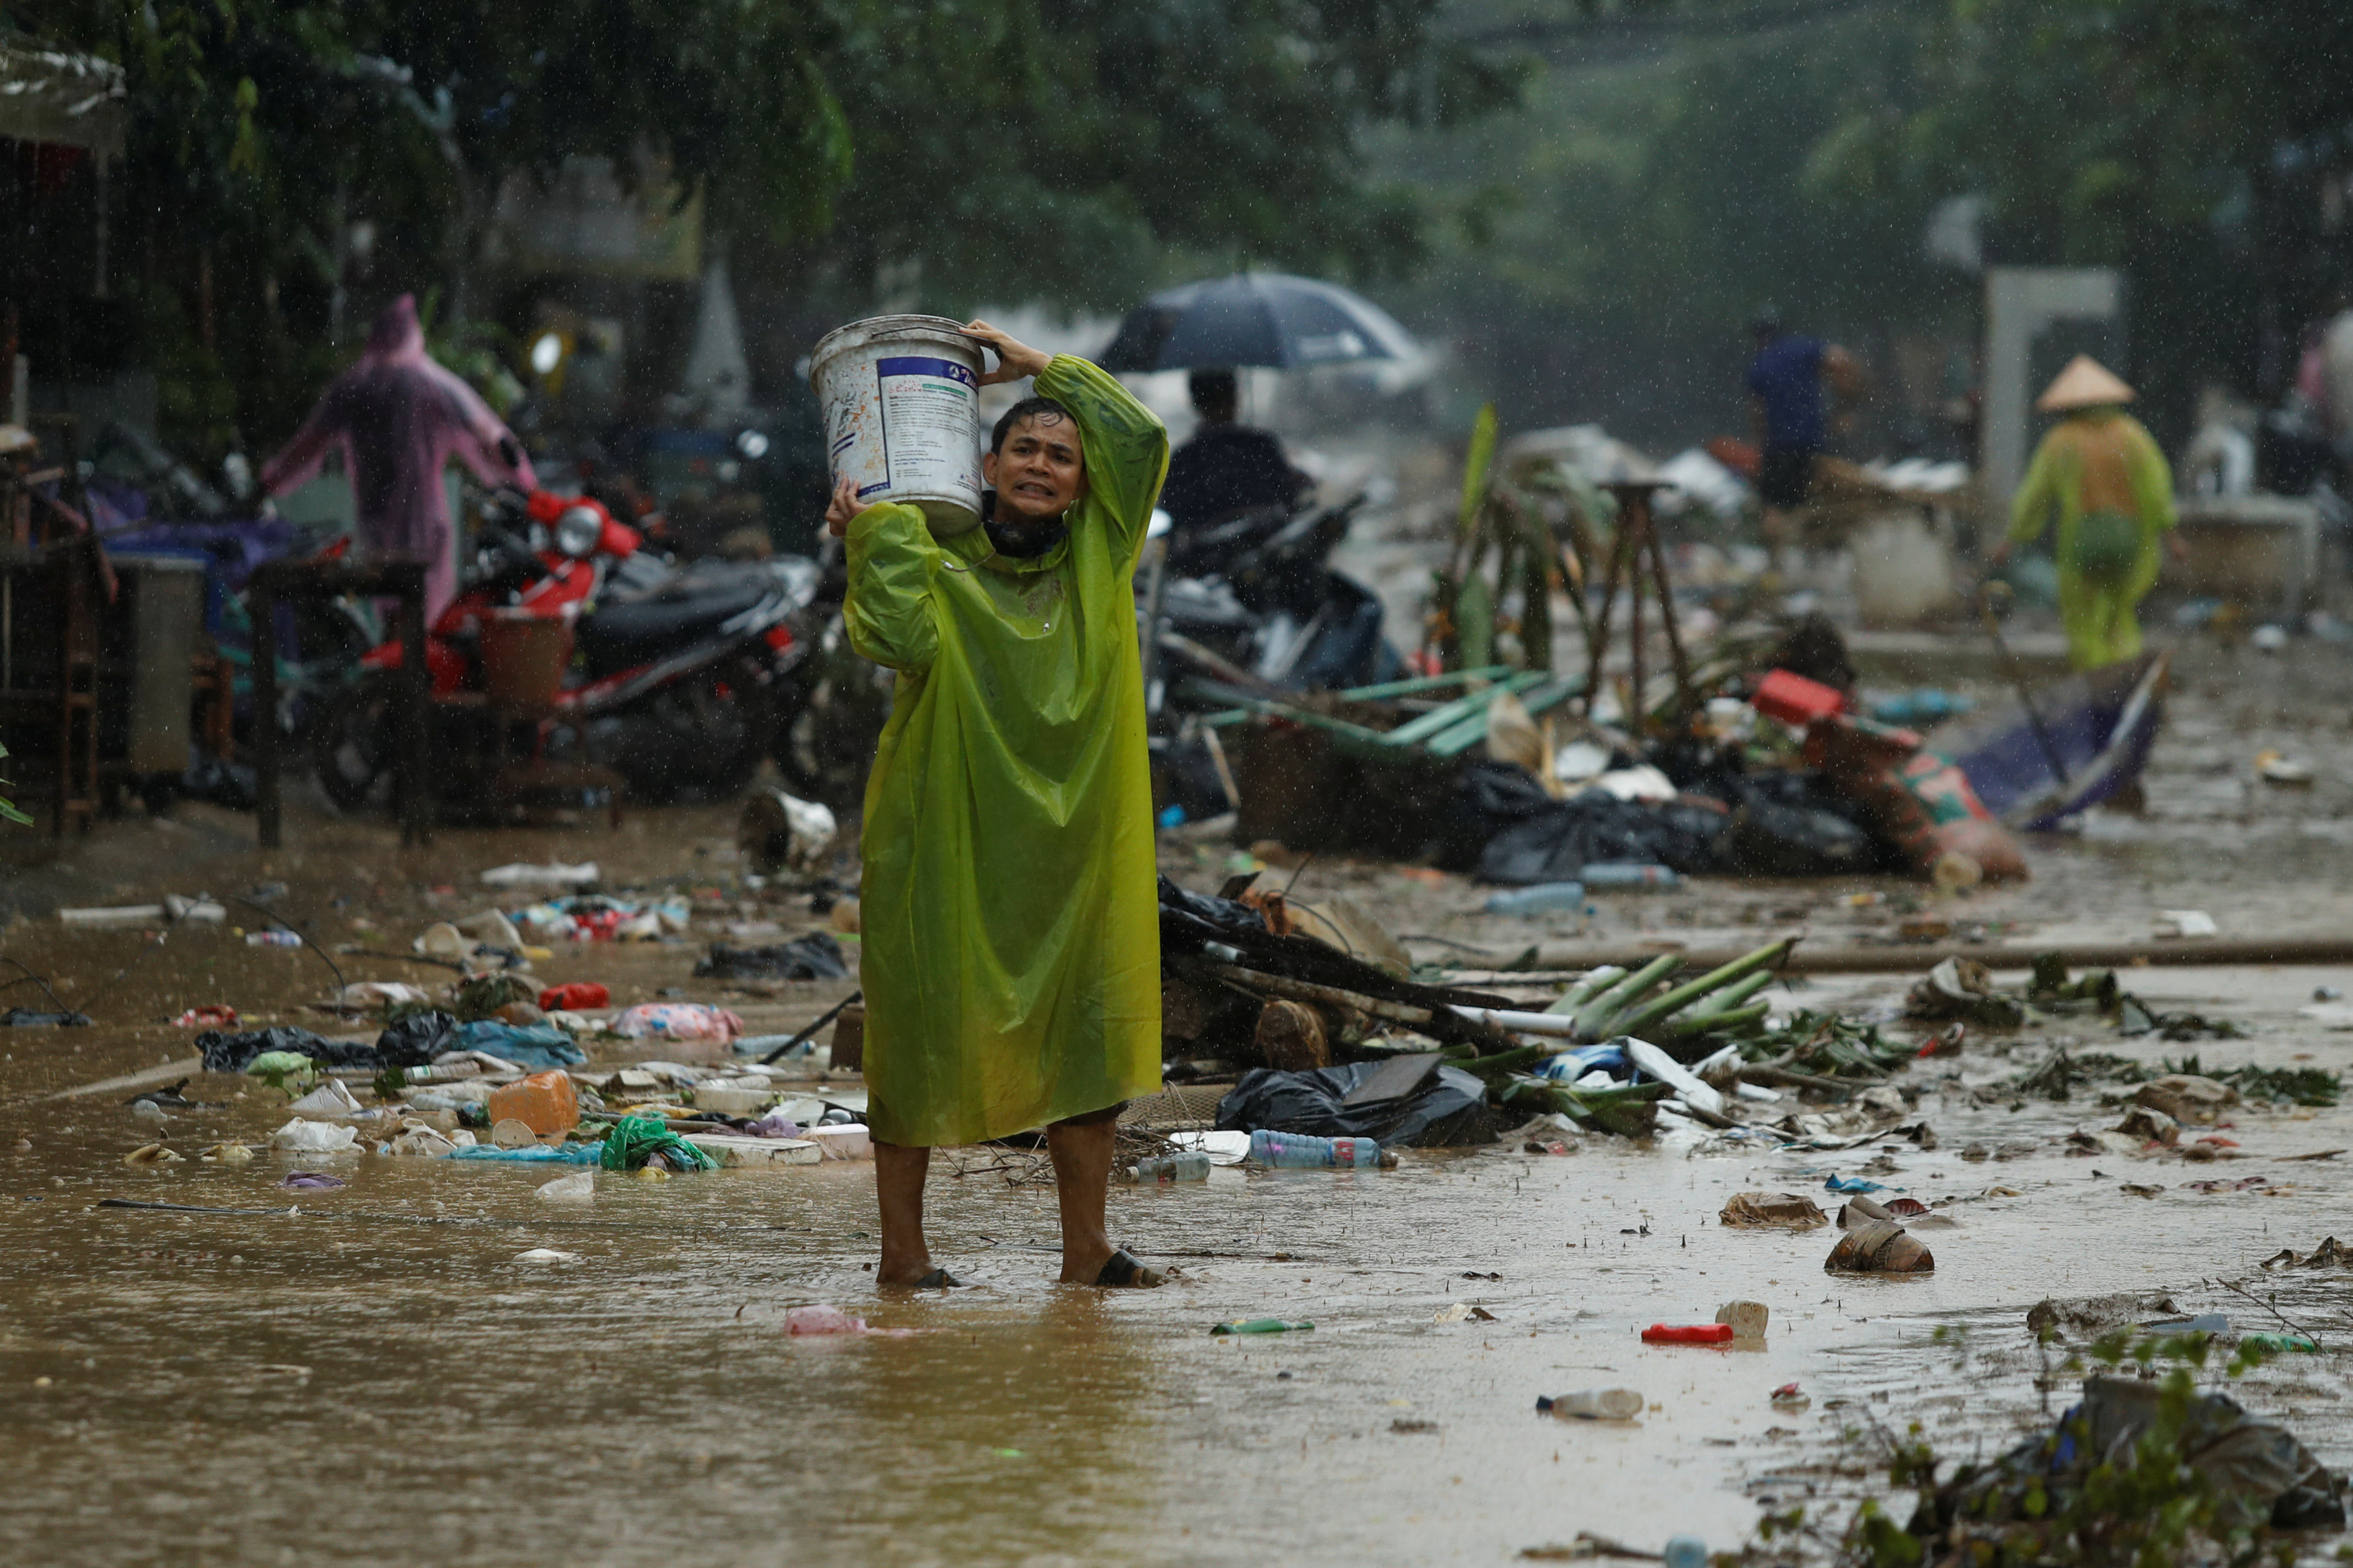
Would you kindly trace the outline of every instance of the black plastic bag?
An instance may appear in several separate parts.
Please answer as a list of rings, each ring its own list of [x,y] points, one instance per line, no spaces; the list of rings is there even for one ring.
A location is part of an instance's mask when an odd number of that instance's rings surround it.
[[[1485,1084],[1460,1068],[1440,1065],[1406,1096],[1348,1106],[1342,1101],[1385,1064],[1362,1062],[1300,1072],[1259,1068],[1247,1073],[1219,1103],[1217,1126],[1219,1131],[1273,1131],[1324,1137],[1368,1137],[1382,1144],[1434,1147],[1494,1142],[1484,1113]]]
[[[697,964],[692,973],[698,978],[799,980],[846,978],[849,972],[841,948],[830,932],[819,931],[788,942],[752,948],[733,948],[717,943]]]
[[[1599,862],[1631,862],[1663,865],[1683,874],[1712,869],[1715,846],[1731,821],[1728,813],[1715,804],[1686,796],[1656,803],[1621,801],[1599,789],[1589,791],[1508,826],[1490,839],[1478,857],[1475,872],[1481,880],[1510,886],[1576,880],[1586,865]]]
[[[381,1068],[389,1064],[382,1058],[377,1047],[357,1042],[326,1040],[307,1029],[283,1026],[246,1032],[205,1031],[194,1040],[207,1072],[239,1073],[261,1054],[282,1051],[301,1054],[329,1067]]]
[[[420,1010],[397,1018],[379,1034],[375,1048],[381,1067],[398,1068],[428,1065],[440,1054],[459,1047],[452,1042],[459,1023],[450,1013],[438,1010]]]

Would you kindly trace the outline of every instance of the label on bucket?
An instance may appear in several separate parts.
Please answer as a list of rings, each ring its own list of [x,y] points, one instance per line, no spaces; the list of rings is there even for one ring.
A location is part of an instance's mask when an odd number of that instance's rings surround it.
[[[966,366],[937,357],[902,356],[879,359],[876,363],[883,473],[880,480],[860,486],[860,498],[891,488],[934,488],[944,484],[968,493],[975,508],[980,500],[976,455],[970,438],[976,399],[976,376]]]

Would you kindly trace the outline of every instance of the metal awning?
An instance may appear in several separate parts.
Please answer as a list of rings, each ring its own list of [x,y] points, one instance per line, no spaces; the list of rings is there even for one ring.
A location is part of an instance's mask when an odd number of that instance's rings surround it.
[[[125,79],[121,67],[94,57],[0,44],[0,138],[78,146],[107,157],[119,157],[123,150],[127,114]]]

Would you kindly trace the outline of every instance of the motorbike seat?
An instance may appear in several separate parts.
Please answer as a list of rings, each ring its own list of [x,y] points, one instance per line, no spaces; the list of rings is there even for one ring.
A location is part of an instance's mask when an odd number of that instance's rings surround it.
[[[772,584],[747,577],[695,587],[685,593],[662,593],[628,601],[602,603],[577,625],[577,643],[594,668],[602,672],[649,661],[680,650],[702,637],[712,635],[723,623],[759,604],[772,590]]]

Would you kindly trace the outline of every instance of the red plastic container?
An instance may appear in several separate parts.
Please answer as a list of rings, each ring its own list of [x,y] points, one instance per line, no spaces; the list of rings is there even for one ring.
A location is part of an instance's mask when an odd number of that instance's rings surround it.
[[[1778,668],[1767,672],[1761,679],[1750,703],[1757,711],[1793,726],[1803,727],[1840,712],[1846,703],[1843,696],[1833,688]]]
[[[1728,1322],[1689,1325],[1654,1324],[1641,1331],[1641,1339],[1647,1343],[1692,1344],[1716,1344],[1731,1342],[1736,1338],[1734,1328]]]
[[[537,1004],[543,1011],[602,1009],[611,1005],[608,987],[599,983],[569,983],[543,989],[539,995]]]

